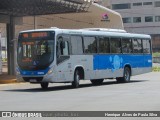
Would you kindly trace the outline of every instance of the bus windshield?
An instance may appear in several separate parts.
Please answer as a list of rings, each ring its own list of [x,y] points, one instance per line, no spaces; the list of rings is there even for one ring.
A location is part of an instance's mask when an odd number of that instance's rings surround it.
[[[40,37],[36,38],[33,38],[23,39],[21,36],[18,41],[18,47],[17,56],[17,60],[19,67],[23,70],[41,70],[45,69],[53,62],[54,58],[54,40],[52,39],[53,40],[43,38],[43,36],[40,40]]]

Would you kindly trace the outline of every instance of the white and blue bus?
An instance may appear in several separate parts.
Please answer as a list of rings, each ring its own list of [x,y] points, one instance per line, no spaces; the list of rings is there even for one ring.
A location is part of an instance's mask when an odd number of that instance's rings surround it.
[[[42,88],[44,89],[48,88],[49,83],[72,83],[72,86],[76,88],[79,87],[80,80],[90,80],[93,85],[97,85],[102,83],[104,79],[111,78],[115,79],[119,82],[129,82],[131,76],[146,73],[151,72],[152,68],[152,59],[151,38],[149,35],[139,34],[134,34],[128,33],[124,30],[108,29],[95,28],[81,29],[76,30],[74,29],[65,29],[51,28],[49,29],[41,29],[24,31],[20,32],[18,40],[17,59],[17,77],[19,81],[23,80],[24,81],[32,83],[40,83]]]

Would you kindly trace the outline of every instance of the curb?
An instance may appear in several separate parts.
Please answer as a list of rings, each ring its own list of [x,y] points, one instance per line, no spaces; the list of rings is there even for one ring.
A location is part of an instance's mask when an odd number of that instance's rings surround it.
[[[14,79],[12,80],[0,80],[0,84],[7,84],[16,83],[20,83],[16,81],[18,80]]]

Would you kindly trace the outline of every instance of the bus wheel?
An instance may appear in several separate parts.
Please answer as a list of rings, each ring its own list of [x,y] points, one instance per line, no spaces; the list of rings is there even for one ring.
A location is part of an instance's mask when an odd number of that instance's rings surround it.
[[[77,88],[79,87],[80,74],[80,73],[77,69],[74,74],[74,81],[72,83],[72,87]]]
[[[104,79],[97,79],[93,80],[90,80],[93,85],[98,85],[102,84]]]
[[[121,83],[125,83],[130,82],[131,72],[130,68],[129,67],[125,67],[124,70],[123,77],[116,78],[117,82]]]
[[[43,89],[47,89],[49,84],[48,82],[41,82],[43,83],[39,83],[41,84],[41,88]]]

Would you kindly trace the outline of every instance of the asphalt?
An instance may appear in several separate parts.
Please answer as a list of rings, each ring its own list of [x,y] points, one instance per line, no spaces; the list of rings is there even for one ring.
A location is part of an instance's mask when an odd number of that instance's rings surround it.
[[[89,80],[84,81],[80,81],[80,87],[77,89],[73,89],[70,84],[57,83],[49,84],[49,88],[46,90],[42,90],[39,84],[21,83],[16,84],[12,84],[0,85],[0,111],[59,111],[145,111],[160,111],[160,92],[159,94],[160,88],[160,83],[159,72],[150,72],[152,73],[143,74],[131,77],[131,83],[117,83],[116,80],[105,80],[102,85],[97,86],[93,86]],[[141,118],[133,117],[117,117],[112,118],[108,117],[97,118],[97,117],[94,118],[88,117],[87,120],[128,120],[160,120],[160,118],[150,117],[139,117]],[[81,119],[76,117],[70,118],[64,118],[66,117],[58,118],[49,118],[52,120],[79,120]],[[80,117],[84,120],[86,118]],[[39,117],[38,120],[42,120]],[[17,119],[22,119],[21,117]],[[37,118],[32,118],[35,119]]]

